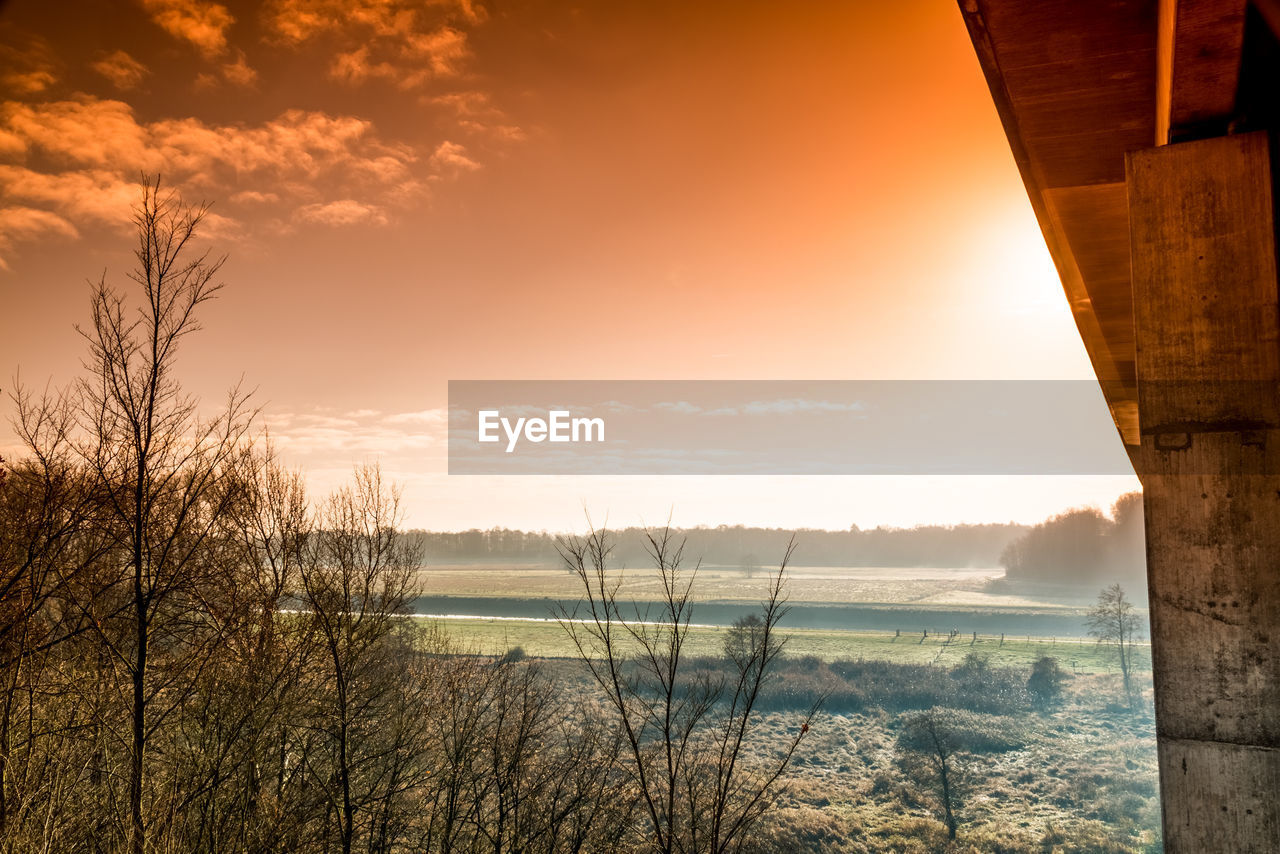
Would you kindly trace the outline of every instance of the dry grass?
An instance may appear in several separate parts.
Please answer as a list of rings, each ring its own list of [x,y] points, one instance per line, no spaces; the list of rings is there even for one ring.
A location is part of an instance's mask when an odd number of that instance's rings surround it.
[[[929,604],[953,606],[1004,607],[1075,611],[1086,609],[1093,594],[1092,590],[1071,598],[992,592],[987,586],[992,579],[1003,576],[1002,568],[793,567],[788,570],[789,600],[795,603]],[[538,566],[443,565],[430,567],[418,575],[426,596],[576,599],[581,593],[579,580],[562,568]],[[757,604],[768,590],[768,568],[763,569],[748,579],[741,569],[709,566],[699,570],[697,588],[699,601]],[[653,599],[659,591],[658,582],[650,567],[614,570],[622,580],[622,599]]]
[[[1119,697],[1119,682],[1109,677],[1083,677],[1072,681],[1065,703],[1048,716],[1024,712],[1012,717],[1019,727],[1024,746],[1011,751],[971,757],[966,764],[974,788],[962,805],[960,831],[956,842],[948,842],[932,793],[904,774],[895,756],[894,716],[881,712],[824,716],[796,758],[788,786],[761,839],[761,852],[803,851],[872,854],[897,851],[901,854],[1024,854],[1136,854],[1156,848],[1159,813],[1154,727],[1150,713],[1118,714],[1107,710]],[[787,713],[769,714],[763,737],[780,737],[787,726]]]
[[[958,665],[970,651],[989,655],[991,665],[1028,667],[1036,659],[1045,655],[1055,656],[1066,671],[1082,674],[1109,674],[1118,672],[1113,649],[1087,640],[1018,637],[1002,640],[997,636],[980,635],[976,643],[964,634],[949,642],[946,635],[933,634],[922,643],[920,633],[895,637],[893,632],[788,629],[788,656],[815,656],[823,660],[862,659],[944,666]],[[446,630],[465,645],[490,653],[498,653],[519,646],[530,656],[552,658],[574,657],[575,651],[563,629],[552,620],[466,618],[441,621]],[[695,656],[718,655],[723,647],[725,628],[694,628],[691,633],[689,652]],[[1142,673],[1150,669],[1148,648],[1139,646],[1135,651],[1135,668]]]

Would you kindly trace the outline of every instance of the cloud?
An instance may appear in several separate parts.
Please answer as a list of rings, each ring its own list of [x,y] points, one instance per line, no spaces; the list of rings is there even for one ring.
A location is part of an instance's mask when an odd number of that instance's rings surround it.
[[[280,449],[292,455],[305,455],[312,458],[332,456],[335,463],[349,464],[353,454],[378,456],[401,453],[414,453],[429,449],[442,451],[448,440],[444,409],[382,416],[379,411],[364,409],[346,413],[346,417],[337,417],[315,412],[268,414],[266,421],[273,440]]]
[[[60,163],[73,163],[89,167],[105,167],[109,164],[134,161],[134,168],[144,168],[151,164],[137,162],[146,148],[147,129],[137,123],[129,106],[121,101],[96,99],[82,96],[75,99],[34,105],[11,102],[0,105],[0,130],[8,134],[19,143],[23,155],[40,153]]]
[[[480,164],[468,157],[464,146],[448,141],[444,141],[438,145],[430,160],[431,164],[441,171],[473,171],[481,168]]]
[[[135,88],[149,72],[146,67],[123,50],[115,50],[90,64],[90,68],[111,82],[118,90],[129,90]]]
[[[518,126],[510,124],[508,118],[502,110],[496,107],[486,93],[468,90],[421,98],[424,104],[445,109],[453,113],[459,127],[467,132],[487,136],[501,142],[519,142],[526,138],[526,132]]]
[[[398,413],[386,417],[386,422],[394,424],[420,424],[443,425],[447,423],[449,412],[445,409],[430,409],[413,412]]]
[[[272,193],[266,193],[250,190],[245,190],[234,194],[230,196],[229,201],[236,204],[250,205],[273,204],[280,201],[279,195]]]
[[[385,225],[388,220],[384,212],[376,206],[366,204],[350,199],[344,199],[326,203],[308,205],[298,209],[294,216],[298,221],[331,226],[347,226],[359,224]]]
[[[668,402],[660,402],[653,405],[654,410],[684,415],[735,416],[744,415],[753,416],[828,413],[861,413],[865,411],[865,405],[859,402],[838,402],[797,398],[747,402],[741,406],[721,406],[709,409],[686,401]]]
[[[679,414],[698,414],[704,411],[702,407],[693,404],[687,401],[667,402],[657,402],[653,408],[657,410],[671,412]]]
[[[267,28],[277,41],[294,47],[323,39],[336,49],[328,73],[334,79],[353,86],[382,79],[404,90],[418,88],[435,79],[459,76],[471,55],[464,26],[480,24],[486,16],[483,9],[469,2],[425,4],[408,0],[275,0],[266,12]]]
[[[57,64],[52,50],[44,39],[7,24],[0,27],[0,88],[12,96],[25,97],[42,94],[53,88],[58,81]]]
[[[254,87],[258,79],[258,72],[248,65],[244,52],[237,50],[233,61],[223,64],[221,68],[223,78],[228,82],[234,85],[246,88]]]
[[[753,401],[744,406],[744,412],[748,415],[814,413],[864,412],[866,408],[864,404],[857,402],[841,402],[794,398],[763,401]]]
[[[49,88],[56,82],[56,78],[51,71],[44,69],[37,69],[24,71],[6,71],[1,78],[6,86],[13,92],[20,95],[29,95],[42,93]]]
[[[213,59],[225,53],[227,46],[226,33],[235,20],[224,5],[204,0],[142,0],[142,5],[153,21],[173,37],[190,43],[207,59]]]
[[[65,219],[49,211],[26,207],[0,207],[0,253],[7,254],[14,242],[22,240],[31,240],[54,235],[74,238],[79,235],[73,225]],[[9,266],[3,254],[0,254],[0,269],[8,270]]]
[[[131,222],[131,209],[138,199],[138,190],[135,183],[114,172],[95,169],[57,174],[44,173],[16,166],[0,165],[0,189],[10,201],[29,206],[36,205],[69,221],[124,226]]]
[[[425,189],[413,175],[418,156],[407,146],[381,142],[369,120],[293,109],[257,126],[212,125],[195,118],[167,119],[150,123],[138,121],[130,106],[120,101],[81,97],[42,104],[0,103],[0,162],[0,189],[0,193],[11,205],[44,210],[74,224],[90,222],[127,227],[138,196],[136,184],[139,173],[161,174],[186,195],[228,199],[288,222],[314,223],[334,226],[389,223],[392,209],[412,203]],[[205,221],[223,234],[234,233],[238,223],[226,216]],[[24,240],[39,235],[27,230]]]

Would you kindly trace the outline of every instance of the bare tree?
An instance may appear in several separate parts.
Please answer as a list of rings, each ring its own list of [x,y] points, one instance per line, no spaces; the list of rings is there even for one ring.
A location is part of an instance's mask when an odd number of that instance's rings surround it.
[[[784,579],[795,541],[789,544],[763,604],[759,625],[732,659],[728,674],[691,668],[686,656],[697,567],[687,573],[683,568],[683,547],[669,527],[647,533],[647,550],[655,566],[662,591],[656,614],[618,600],[621,579],[607,570],[612,546],[606,531],[593,529],[584,537],[564,540],[560,545],[563,560],[582,582],[584,598],[578,608],[560,611],[560,621],[619,721],[646,824],[646,834],[653,849],[662,852],[727,852],[739,847],[754,823],[773,804],[777,784],[801,739],[807,732],[817,707],[808,710],[776,760],[748,763],[748,744],[758,721],[756,705],[770,669],[784,645],[776,626],[785,612]]]
[[[236,497],[223,518],[218,540],[233,571],[225,574],[225,589],[209,597],[206,618],[220,625],[222,642],[203,678],[196,678],[192,699],[176,722],[174,788],[172,811],[183,824],[175,833],[183,850],[272,850],[270,840],[285,832],[300,851],[305,846],[309,813],[297,760],[311,737],[306,716],[314,702],[313,654],[318,650],[310,623],[293,613],[300,581],[300,565],[311,524],[301,477],[280,465],[269,440],[241,452],[233,469],[232,486]]]
[[[31,757],[29,735],[23,750],[14,750],[14,725],[21,716],[17,704],[24,685],[32,689],[33,670],[41,667],[29,658],[42,656],[87,629],[87,622],[64,601],[113,545],[94,522],[96,504],[92,480],[78,463],[70,440],[77,413],[71,396],[46,392],[38,398],[15,380],[13,427],[27,450],[26,456],[0,475],[0,674],[4,674],[0,697],[0,839],[6,833],[12,798],[12,759]]]
[[[1086,617],[1090,635],[1096,638],[1099,643],[1108,643],[1115,647],[1127,699],[1132,704],[1134,700],[1132,676],[1134,643],[1140,636],[1141,621],[1121,585],[1117,583],[1105,588],[1099,592],[1097,602]]]
[[[354,484],[335,493],[321,508],[300,571],[306,605],[316,627],[329,665],[324,715],[318,725],[334,754],[331,775],[321,775],[319,783],[329,791],[343,854],[353,851],[359,821],[367,827],[369,818],[363,814],[382,798],[388,781],[380,775],[380,715],[395,698],[396,677],[403,669],[395,663],[390,638],[414,594],[413,577],[420,564],[420,550],[404,538],[398,529],[401,519],[399,490],[384,483],[379,469],[372,464],[356,468]]]
[[[958,821],[957,813],[964,781],[961,763],[966,747],[963,737],[963,728],[958,724],[956,711],[945,709],[935,708],[907,715],[898,737],[899,757],[911,777],[932,778],[949,839],[953,840],[957,837]]]
[[[233,389],[221,414],[207,420],[198,413],[198,402],[183,391],[173,372],[181,342],[198,329],[197,310],[217,293],[216,275],[223,260],[196,251],[193,244],[208,207],[184,205],[172,191],[163,191],[158,178],[145,183],[134,220],[137,231],[136,267],[128,276],[143,292],[143,306],[131,311],[123,295],[102,280],[93,289],[91,324],[80,332],[89,344],[88,376],[80,385],[83,458],[97,479],[105,511],[122,544],[120,584],[127,613],[128,632],[116,632],[98,624],[112,660],[126,679],[130,715],[127,834],[131,851],[141,854],[148,848],[144,803],[148,741],[167,715],[180,703],[182,691],[216,645],[199,616],[203,591],[211,589],[210,539],[231,498],[222,481],[252,419],[244,395]],[[161,661],[153,661],[153,643],[165,650]]]

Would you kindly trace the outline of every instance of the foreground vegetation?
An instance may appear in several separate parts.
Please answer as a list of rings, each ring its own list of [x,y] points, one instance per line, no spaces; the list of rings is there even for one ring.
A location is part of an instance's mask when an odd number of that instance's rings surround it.
[[[175,378],[176,355],[215,291],[220,261],[191,248],[206,209],[186,207],[156,182],[143,187],[133,279],[143,295],[137,308],[103,279],[92,290],[85,376],[69,388],[37,394],[20,385],[12,398],[26,454],[0,470],[0,846],[4,851],[255,852],[724,852],[741,850],[773,803],[792,754],[808,732],[814,709],[797,716],[780,752],[743,750],[757,735],[758,703],[782,644],[775,631],[781,610],[782,570],[757,623],[716,666],[690,672],[681,664],[693,577],[681,565],[682,545],[668,533],[647,540],[669,610],[653,625],[626,621],[606,566],[606,535],[562,543],[564,560],[581,580],[590,623],[564,623],[595,685],[566,691],[535,662],[468,654],[406,617],[422,562],[420,550],[402,533],[398,491],[372,466],[359,467],[350,485],[317,502],[255,432],[256,413],[235,389],[217,415],[206,415]]]
[[[762,830],[762,850],[838,852],[848,854],[959,852],[989,854],[1136,854],[1159,851],[1159,806],[1154,727],[1150,712],[1128,713],[1117,677],[1075,677],[1067,684],[1062,704],[1044,713],[1010,708],[1006,714],[979,715],[986,738],[960,757],[962,793],[955,808],[959,826],[955,841],[949,840],[936,782],[900,749],[899,733],[910,713],[877,707],[858,712],[834,713],[815,723],[815,735],[795,759],[791,785]]]

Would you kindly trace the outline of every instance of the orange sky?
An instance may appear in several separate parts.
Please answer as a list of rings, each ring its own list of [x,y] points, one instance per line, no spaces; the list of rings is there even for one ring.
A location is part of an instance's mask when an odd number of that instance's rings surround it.
[[[1134,479],[654,478],[650,479],[450,478],[443,474],[445,382],[452,378],[1077,378],[1091,375],[957,9],[949,0],[879,2],[407,3],[390,0],[279,0],[265,4],[178,0],[105,3],[14,0],[0,14],[0,250],[5,374],[63,383],[77,368],[82,348],[71,325],[86,318],[87,278],[121,278],[128,265],[128,214],[137,173],[160,171],[189,198],[215,202],[207,236],[228,255],[225,290],[184,352],[182,370],[192,390],[211,400],[242,374],[257,391],[274,436],[319,489],[330,487],[354,461],[377,456],[405,485],[415,526],[576,526],[584,503],[624,524],[664,517],[673,505],[677,523],[749,522],[825,526],[1038,517],[1076,503],[1107,503]]]

